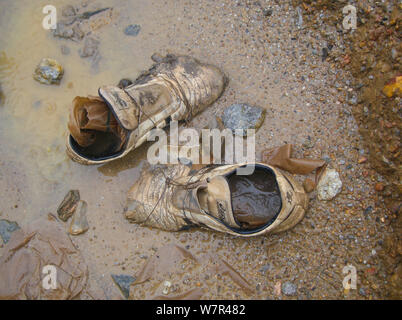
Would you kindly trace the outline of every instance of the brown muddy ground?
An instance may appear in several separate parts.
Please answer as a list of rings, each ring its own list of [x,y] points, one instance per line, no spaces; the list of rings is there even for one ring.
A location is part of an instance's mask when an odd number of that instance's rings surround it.
[[[359,130],[369,151],[369,160],[372,168],[384,175],[386,181],[378,183],[377,188],[381,193],[391,213],[391,221],[395,231],[386,241],[386,249],[394,259],[388,259],[388,268],[397,277],[401,277],[401,268],[402,240],[401,235],[402,223],[400,214],[402,186],[401,181],[402,174],[400,144],[400,129],[402,125],[401,101],[402,91],[386,94],[384,89],[395,81],[396,77],[402,74],[401,58],[402,54],[401,38],[402,16],[402,5],[397,1],[370,2],[366,1],[330,1],[324,0],[314,1],[294,0],[293,5],[301,7],[306,21],[306,26],[319,32],[331,45],[336,37],[341,38],[345,43],[345,50],[334,49],[329,51],[327,59],[348,70],[354,77],[352,85],[356,90],[356,94],[349,94],[346,99],[353,107],[352,109],[359,126]],[[357,28],[353,32],[343,30],[342,25],[343,16],[342,9],[347,4],[355,5],[357,17]],[[399,280],[399,291],[401,285]]]
[[[55,38],[41,27],[43,6],[49,1],[6,1],[1,2],[0,21],[0,85],[5,98],[0,110],[0,190],[2,197],[0,205],[0,218],[17,221],[22,228],[37,219],[46,219],[48,212],[54,212],[68,190],[79,189],[83,200],[87,201],[90,230],[86,233],[72,238],[88,264],[90,277],[89,286],[95,298],[122,298],[111,279],[110,274],[125,274],[137,276],[146,262],[165,245],[178,245],[188,250],[198,261],[188,257],[180,264],[180,253],[165,258],[161,265],[171,267],[147,281],[131,288],[131,298],[151,298],[162,295],[165,281],[171,282],[170,294],[175,296],[198,289],[204,299],[368,299],[400,297],[399,279],[386,263],[395,253],[384,250],[384,242],[395,231],[391,223],[393,215],[386,207],[382,193],[375,190],[374,185],[387,182],[368,162],[359,163],[363,157],[369,157],[369,149],[359,132],[348,97],[357,93],[351,74],[329,59],[323,61],[321,51],[329,42],[318,32],[299,24],[298,12],[289,1],[122,1],[113,1],[113,13],[102,22],[94,21],[93,27],[99,26],[93,33],[99,40],[100,59],[81,58],[78,53],[84,42]],[[122,78],[133,78],[152,63],[150,57],[154,52],[188,54],[221,67],[229,77],[229,85],[223,96],[211,107],[193,121],[191,125],[202,128],[215,115],[220,115],[224,108],[235,102],[246,102],[267,109],[266,118],[256,137],[257,155],[264,149],[288,143],[294,144],[297,156],[325,159],[339,172],[344,186],[341,194],[329,202],[318,202],[315,191],[310,194],[310,207],[303,221],[293,230],[282,234],[246,240],[202,230],[171,233],[153,230],[128,223],[122,215],[126,192],[138,177],[146,156],[146,145],[129,154],[126,158],[100,167],[79,165],[70,161],[65,154],[66,125],[71,101],[77,95],[95,94],[99,85],[116,84]],[[59,86],[43,86],[32,79],[32,72],[43,57],[55,58],[65,67],[65,74]],[[343,266],[353,264],[357,270],[357,290],[343,291]],[[58,9],[70,3],[83,11],[112,6],[109,1],[64,1],[58,1]],[[298,289],[294,295],[279,295],[276,288],[288,281]],[[139,24],[142,30],[134,37],[125,35],[123,31],[128,24]],[[347,46],[341,37],[332,40],[333,48],[344,52]]]

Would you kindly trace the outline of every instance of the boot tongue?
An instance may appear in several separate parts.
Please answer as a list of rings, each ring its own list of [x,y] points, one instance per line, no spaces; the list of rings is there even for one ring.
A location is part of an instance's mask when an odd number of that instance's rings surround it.
[[[132,130],[136,129],[138,125],[139,113],[140,111],[130,96],[123,90],[117,87],[113,86],[104,86],[98,89],[99,96],[103,98],[110,108],[114,114],[117,120],[121,126],[128,130]]]
[[[216,176],[209,181],[207,185],[207,195],[208,210],[209,214],[213,216],[221,221],[227,225],[236,228],[240,228],[240,225],[236,222],[234,218],[233,213],[231,202],[231,194],[228,182],[225,177],[221,176]]]

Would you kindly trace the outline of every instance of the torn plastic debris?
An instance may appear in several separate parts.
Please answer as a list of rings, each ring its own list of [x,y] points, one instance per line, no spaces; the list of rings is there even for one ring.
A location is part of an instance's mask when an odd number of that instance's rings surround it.
[[[77,298],[86,290],[88,275],[87,267],[80,252],[76,249],[68,236],[60,227],[57,223],[54,218],[49,217],[50,220],[39,220],[32,223],[24,230],[20,229],[13,233],[10,240],[4,248],[4,252],[0,259],[0,299],[72,299]],[[45,275],[44,271],[46,266],[54,266],[56,271],[55,275],[57,287],[51,290],[46,289],[43,283]]]
[[[313,189],[318,182],[321,175],[326,167],[326,162],[323,160],[305,159],[291,158],[292,148],[292,144],[287,144],[285,145],[265,150],[262,153],[262,161],[268,164],[289,172],[293,174],[300,174],[305,175],[310,173],[316,170],[315,181]]]
[[[1,219],[0,222],[0,236],[5,244],[9,242],[12,233],[20,228],[16,222],[9,221],[4,219]]]

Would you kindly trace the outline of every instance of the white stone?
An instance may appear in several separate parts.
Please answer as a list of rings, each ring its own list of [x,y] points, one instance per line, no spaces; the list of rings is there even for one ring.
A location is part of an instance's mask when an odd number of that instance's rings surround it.
[[[318,183],[317,189],[318,197],[319,200],[330,200],[334,198],[342,189],[342,182],[340,179],[338,172],[334,169],[326,169],[324,173],[322,175]]]

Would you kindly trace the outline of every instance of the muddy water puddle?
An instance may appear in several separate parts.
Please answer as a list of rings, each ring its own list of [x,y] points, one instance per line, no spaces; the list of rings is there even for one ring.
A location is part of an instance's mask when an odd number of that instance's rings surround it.
[[[85,234],[72,238],[89,265],[90,283],[97,298],[121,298],[110,274],[136,275],[150,257],[167,244],[180,245],[197,257],[206,256],[206,265],[212,264],[207,255],[216,254],[227,263],[252,286],[252,290],[245,290],[224,267],[211,274],[198,265],[190,266],[186,277],[181,270],[187,270],[188,265],[179,263],[167,274],[141,285],[135,298],[151,298],[159,294],[162,281],[172,281],[172,294],[179,295],[201,287],[204,298],[321,298],[360,297],[353,291],[346,297],[342,285],[344,263],[353,263],[363,275],[369,263],[381,276],[369,280],[362,276],[359,285],[366,287],[367,296],[379,297],[385,278],[381,272],[381,259],[371,254],[388,228],[374,217],[362,215],[365,207],[373,206],[382,218],[382,201],[372,193],[370,177],[364,178],[356,162],[361,153],[360,140],[353,117],[340,111],[345,107],[338,99],[340,91],[330,86],[336,81],[342,81],[346,76],[311,53],[311,48],[322,44],[317,36],[295,29],[293,8],[286,3],[279,5],[272,1],[261,1],[260,5],[228,1],[113,1],[113,7],[109,1],[57,1],[57,9],[69,4],[83,12],[106,7],[114,8],[111,19],[92,33],[99,41],[99,58],[95,65],[92,59],[79,57],[84,42],[57,38],[42,28],[43,8],[49,1],[16,1],[2,0],[0,17],[0,83],[5,99],[0,109],[0,218],[19,222],[22,227],[37,219],[44,219],[50,211],[54,213],[68,191],[76,188],[88,205],[87,216],[90,228]],[[193,121],[192,125],[201,128],[214,116],[222,114],[224,108],[233,103],[247,102],[267,109],[266,119],[256,136],[257,156],[263,149],[287,143],[295,143],[298,156],[325,158],[339,171],[345,186],[341,195],[329,203],[318,202],[313,192],[307,217],[292,231],[268,237],[245,240],[201,230],[169,233],[129,224],[122,215],[127,190],[138,178],[146,157],[147,144],[132,152],[126,157],[102,166],[83,166],[68,160],[65,151],[68,116],[72,99],[78,95],[96,94],[99,86],[118,83],[121,78],[133,78],[152,64],[151,56],[154,52],[189,54],[223,69],[230,79],[229,87],[217,102]],[[55,58],[66,69],[60,85],[46,86],[33,80],[32,72],[43,57]],[[298,287],[297,296],[278,296],[274,294],[274,286],[287,281]],[[127,36],[123,31],[129,24],[138,24],[141,28],[137,36]],[[274,13],[269,19],[262,13],[265,7],[272,7]],[[313,141],[313,148],[302,147],[306,140]]]

